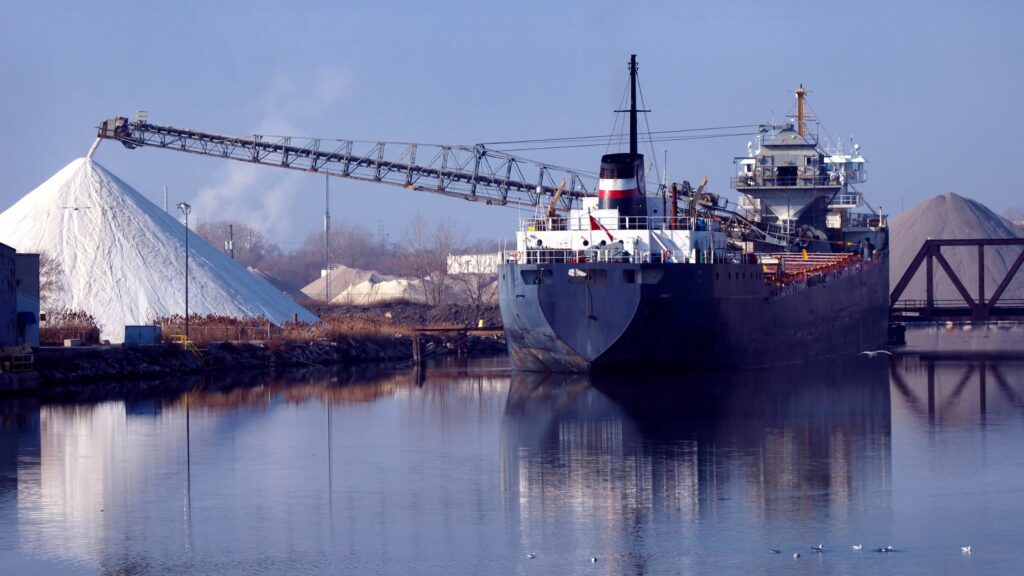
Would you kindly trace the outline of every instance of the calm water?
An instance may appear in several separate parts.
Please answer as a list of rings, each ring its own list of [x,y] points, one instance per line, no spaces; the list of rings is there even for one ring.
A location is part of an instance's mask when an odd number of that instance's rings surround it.
[[[925,356],[863,359],[760,372],[629,380],[511,374],[498,361],[430,366],[419,383],[412,372],[307,371],[274,378],[181,381],[183,392],[164,396],[130,396],[103,402],[0,401],[0,574],[685,574],[1022,573],[1024,567],[1024,360],[935,359]],[[895,554],[868,551],[888,544],[899,549]],[[819,542],[826,548],[820,555],[808,549]]]

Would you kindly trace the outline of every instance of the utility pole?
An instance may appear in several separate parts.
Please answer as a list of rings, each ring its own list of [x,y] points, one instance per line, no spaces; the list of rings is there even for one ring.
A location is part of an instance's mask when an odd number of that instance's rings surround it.
[[[330,274],[331,270],[330,263],[330,222],[329,199],[329,175],[325,175],[325,205],[324,228],[324,253],[325,275],[325,303],[330,304]]]
[[[232,260],[235,260],[233,241],[233,224],[229,224],[229,239],[225,243],[225,248],[229,253]]]
[[[189,341],[189,245],[188,239],[189,233],[188,218],[191,209],[190,205],[184,202],[179,202],[177,208],[184,214],[186,230],[185,239],[185,333],[186,341]]]

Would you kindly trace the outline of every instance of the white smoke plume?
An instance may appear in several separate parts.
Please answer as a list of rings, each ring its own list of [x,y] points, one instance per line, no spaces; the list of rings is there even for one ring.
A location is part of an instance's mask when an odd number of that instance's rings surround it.
[[[287,238],[299,227],[304,215],[308,221],[308,215],[295,207],[304,205],[302,196],[308,196],[311,186],[317,186],[310,179],[298,177],[295,173],[235,162],[227,162],[218,170],[215,182],[200,189],[193,202],[194,212],[199,219],[208,220],[234,219],[255,226],[273,239]],[[270,83],[260,105],[262,112],[260,121],[254,124],[256,133],[268,135],[327,136],[307,133],[298,127],[313,125],[339,106],[351,91],[352,82],[348,72],[338,68],[321,68],[307,72],[297,71],[277,74]]]

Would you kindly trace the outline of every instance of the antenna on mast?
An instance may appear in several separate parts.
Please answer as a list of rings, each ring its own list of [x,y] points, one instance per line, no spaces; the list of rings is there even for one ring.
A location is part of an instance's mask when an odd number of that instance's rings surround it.
[[[629,112],[630,144],[629,154],[634,155],[638,155],[638,143],[637,114],[640,112],[648,112],[651,110],[638,110],[636,102],[637,82],[637,73],[638,67],[635,54],[632,54],[629,62],[630,82],[630,108],[627,110],[616,110],[616,112]]]
[[[635,155],[638,153],[637,122],[636,91],[636,76],[637,70],[636,55],[632,54],[630,61],[630,150],[630,154]]]

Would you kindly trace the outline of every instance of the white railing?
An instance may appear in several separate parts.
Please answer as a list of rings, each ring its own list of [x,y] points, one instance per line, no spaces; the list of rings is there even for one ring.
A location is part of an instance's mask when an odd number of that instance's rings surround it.
[[[829,207],[859,207],[861,199],[861,194],[838,194],[829,201]]]
[[[698,218],[692,221],[688,216],[665,217],[633,216],[593,216],[586,214],[576,217],[536,217],[520,219],[519,232],[558,231],[602,232],[602,228],[610,231],[621,230],[705,230],[720,231],[720,221]]]
[[[735,253],[730,254],[723,250],[688,251],[680,250],[664,250],[625,252],[606,250],[529,249],[524,251],[505,251],[501,253],[502,262],[521,264],[565,264],[588,263],[623,263],[638,264],[661,263],[730,263],[737,264],[742,262],[742,255]]]

